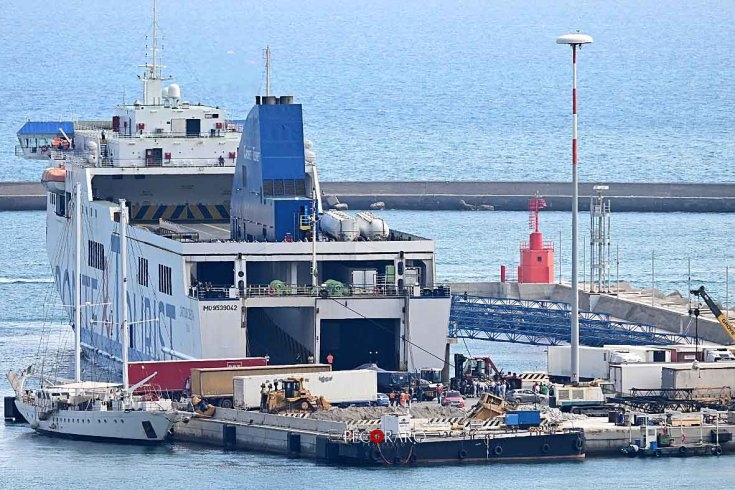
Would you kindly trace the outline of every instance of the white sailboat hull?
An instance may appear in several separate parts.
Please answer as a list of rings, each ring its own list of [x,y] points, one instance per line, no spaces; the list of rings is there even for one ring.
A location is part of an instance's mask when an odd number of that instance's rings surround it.
[[[116,410],[108,411],[90,410],[86,411],[74,410],[62,410],[44,411],[42,407],[16,400],[16,405],[21,414],[25,417],[33,429],[40,433],[53,436],[102,441],[139,443],[159,443],[167,439],[178,414],[173,410],[132,410],[128,411]]]

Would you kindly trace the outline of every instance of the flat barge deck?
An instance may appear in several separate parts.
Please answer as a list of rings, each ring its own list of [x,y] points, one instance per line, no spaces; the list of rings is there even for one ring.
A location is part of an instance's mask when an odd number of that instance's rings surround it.
[[[328,463],[348,465],[389,466],[476,463],[583,460],[585,456],[585,440],[583,431],[574,429],[546,432],[487,430],[469,431],[457,436],[455,430],[449,436],[437,435],[418,431],[407,437],[389,436],[379,443],[372,442],[365,431],[360,437],[349,423],[218,408],[214,418],[192,418],[186,423],[178,423],[174,429],[174,440],[235,449],[267,452],[316,459]]]

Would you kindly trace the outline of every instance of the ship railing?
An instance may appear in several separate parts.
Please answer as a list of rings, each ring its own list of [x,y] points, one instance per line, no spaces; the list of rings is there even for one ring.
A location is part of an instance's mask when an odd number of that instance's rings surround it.
[[[212,138],[216,139],[228,137],[233,138],[232,134],[239,134],[239,131],[230,131],[221,129],[204,132],[195,133],[185,132],[155,131],[141,131],[139,130],[130,134],[125,134],[117,132],[113,132],[109,137],[123,139],[154,138],[166,138],[201,139]]]
[[[553,241],[548,240],[544,240],[542,243],[542,249],[545,250],[549,250],[553,251],[555,245]],[[521,241],[520,244],[520,248],[525,249],[529,249],[531,244],[527,241]]]
[[[278,282],[264,285],[250,285],[241,289],[234,285],[213,285],[209,283],[198,283],[190,288],[188,293],[190,297],[202,300],[231,299],[238,299],[250,297],[282,297],[286,296],[331,298],[352,297],[388,297],[417,296],[450,297],[451,291],[449,287],[442,285],[434,287],[414,287],[400,288],[392,284],[333,284],[325,283],[319,286],[303,285],[295,285]]]
[[[112,130],[112,120],[80,120],[74,122],[74,131],[85,130]]]

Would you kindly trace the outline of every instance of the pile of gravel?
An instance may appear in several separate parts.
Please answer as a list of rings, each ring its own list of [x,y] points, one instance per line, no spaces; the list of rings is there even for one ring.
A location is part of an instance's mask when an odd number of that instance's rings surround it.
[[[464,410],[458,408],[448,407],[443,407],[437,404],[415,404],[409,408],[397,407],[356,407],[342,408],[334,407],[328,410],[315,412],[309,418],[320,420],[339,421],[346,422],[351,421],[380,419],[384,415],[392,414],[401,415],[409,414],[415,418],[437,418],[464,417],[466,414]]]

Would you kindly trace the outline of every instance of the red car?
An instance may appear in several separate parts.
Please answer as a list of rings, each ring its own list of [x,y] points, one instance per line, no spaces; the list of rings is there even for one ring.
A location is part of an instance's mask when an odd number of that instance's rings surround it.
[[[464,408],[465,404],[464,400],[461,394],[457,391],[449,391],[443,396],[442,403],[441,401],[442,406],[449,406],[461,408]]]

